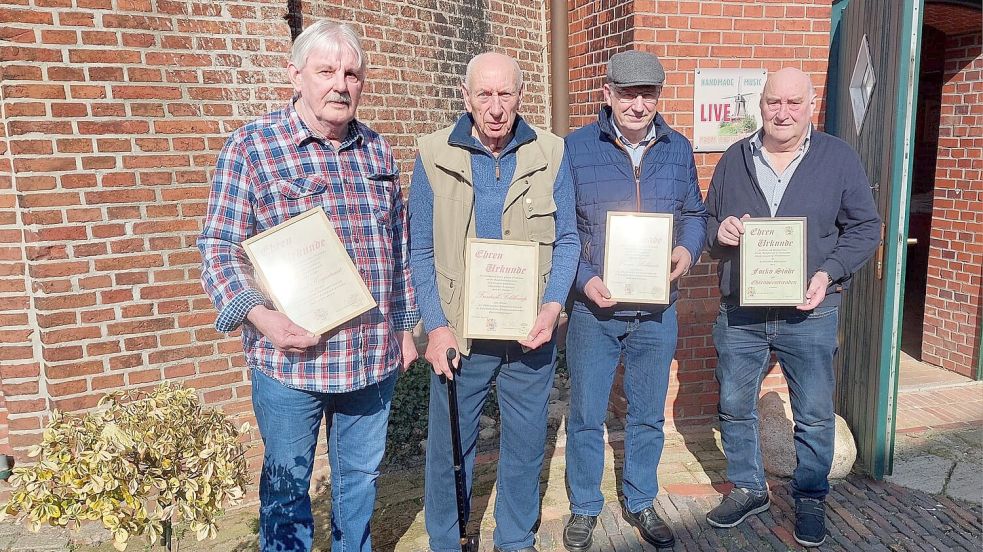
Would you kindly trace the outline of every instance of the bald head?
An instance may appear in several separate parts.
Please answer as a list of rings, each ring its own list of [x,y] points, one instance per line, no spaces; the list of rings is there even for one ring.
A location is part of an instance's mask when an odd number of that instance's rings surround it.
[[[797,68],[784,68],[770,75],[767,80],[761,97],[760,106],[762,120],[763,142],[766,149],[773,153],[790,152],[801,146],[809,132],[816,103],[816,95],[810,77]]]
[[[511,138],[522,96],[522,76],[518,65],[513,58],[498,53],[488,52],[474,57],[468,64],[465,79],[462,89],[466,109],[472,115],[474,136],[496,156],[501,151]]]
[[[767,78],[764,88],[765,96],[770,91],[777,89],[785,90],[796,89],[800,91],[804,97],[812,99],[815,95],[815,90],[811,80],[807,74],[796,68],[792,67],[788,67],[773,73]]]
[[[478,55],[471,59],[467,65],[464,84],[469,88],[473,88],[474,78],[477,73],[496,73],[511,72],[514,85],[516,90],[521,89],[523,81],[521,69],[514,58],[495,52],[487,52]]]

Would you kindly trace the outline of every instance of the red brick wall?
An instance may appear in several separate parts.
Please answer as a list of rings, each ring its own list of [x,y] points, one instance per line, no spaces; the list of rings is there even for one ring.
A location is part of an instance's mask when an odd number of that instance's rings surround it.
[[[281,104],[288,94],[283,68],[290,32],[283,18],[288,2],[270,0],[197,2],[154,0],[6,0],[0,12],[3,23],[0,156],[0,270],[0,376],[9,414],[10,444],[18,450],[33,442],[49,408],[76,410],[90,406],[105,391],[175,379],[200,388],[206,401],[247,418],[251,415],[248,383],[238,340],[213,332],[213,308],[200,291],[194,238],[199,228],[215,154],[231,130]],[[391,139],[408,183],[415,137],[452,122],[462,106],[457,88],[467,60],[478,51],[497,49],[516,55],[527,74],[523,112],[533,124],[546,125],[548,110],[544,3],[455,0],[434,0],[425,6],[393,0],[300,1],[306,16],[350,20],[364,37],[372,68],[359,116]],[[829,0],[757,1],[570,0],[571,121],[574,128],[592,120],[599,105],[604,66],[611,53],[637,46],[660,55],[669,75],[660,110],[686,136],[692,135],[693,68],[700,67],[780,67],[791,63],[811,73],[821,94],[828,51]],[[684,280],[678,367],[673,376],[670,415],[702,421],[715,415],[714,353],[709,330],[716,308],[716,277],[705,260]],[[705,189],[718,154],[698,154],[701,186]]]
[[[569,5],[569,28],[570,118],[571,131],[593,121],[596,116],[598,102],[602,101],[601,89],[606,71],[606,64],[611,55],[629,49],[634,42],[635,29],[634,0],[570,0]]]
[[[290,95],[284,70],[291,32],[283,18],[289,2],[268,0],[195,2],[160,0],[5,0],[0,8],[2,66],[0,149],[0,375],[9,416],[10,443],[18,452],[34,442],[50,408],[75,411],[91,407],[105,391],[153,385],[171,379],[199,389],[206,402],[247,419],[251,418],[250,389],[238,338],[219,334],[211,327],[216,315],[198,282],[200,257],[194,245],[201,223],[216,154],[231,130],[281,105]],[[533,124],[545,125],[547,109],[542,6],[494,0],[477,6],[470,0],[434,0],[425,8],[394,0],[371,1],[301,1],[305,15],[354,22],[370,58],[369,80],[358,116],[390,138],[405,172],[412,167],[415,137],[450,123],[461,109],[458,87],[467,60],[476,52],[494,48],[516,56],[527,73],[524,112]]]
[[[975,367],[980,355],[979,340],[981,309],[981,268],[983,264],[983,139],[980,132],[983,122],[983,43],[979,32],[947,36],[945,48],[945,67],[935,184],[922,348],[922,361],[975,378]]]
[[[829,49],[830,7],[829,0],[802,0],[777,2],[753,0],[716,1],[635,0],[614,3],[613,15],[595,15],[599,2],[571,2],[571,124],[574,129],[593,121],[603,100],[601,90],[606,62],[613,53],[632,48],[651,52],[659,57],[668,75],[658,108],[668,123],[692,140],[695,68],[765,68],[772,70],[794,65],[812,76],[822,107]],[[705,255],[681,284],[681,299],[678,304],[680,336],[667,404],[667,417],[686,422],[706,422],[716,417],[717,390],[713,372],[717,360],[711,337],[711,326],[719,308],[715,266]],[[701,188],[705,192],[720,153],[697,153],[696,158]],[[777,369],[765,380],[765,390],[786,388]]]

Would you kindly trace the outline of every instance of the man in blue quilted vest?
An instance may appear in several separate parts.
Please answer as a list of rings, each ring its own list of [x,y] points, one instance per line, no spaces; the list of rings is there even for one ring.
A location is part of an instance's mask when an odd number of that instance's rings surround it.
[[[664,443],[664,411],[670,367],[677,345],[677,280],[698,260],[705,236],[707,215],[701,199],[691,144],[683,135],[669,127],[657,109],[666,74],[657,57],[642,51],[626,51],[610,57],[603,92],[605,102],[597,121],[570,134],[565,140],[576,191],[577,221],[583,249],[575,281],[567,338],[567,361],[571,380],[570,413],[567,422],[566,464],[571,516],[564,530],[564,546],[574,552],[591,548],[594,526],[605,502],[600,487],[604,465],[604,427],[610,391],[620,359],[624,364],[624,394],[629,403],[625,433],[621,515],[638,530],[643,539],[656,546],[672,546],[674,534],[652,507],[658,491],[657,469]],[[669,305],[615,303],[606,285],[603,270],[605,247],[619,244],[606,242],[606,220],[609,210],[673,214],[674,224]]]

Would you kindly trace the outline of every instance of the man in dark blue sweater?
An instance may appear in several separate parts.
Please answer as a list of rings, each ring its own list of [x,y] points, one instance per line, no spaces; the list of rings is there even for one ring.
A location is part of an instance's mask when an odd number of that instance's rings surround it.
[[[675,540],[671,530],[652,507],[658,491],[657,469],[664,444],[663,423],[670,368],[677,344],[676,281],[699,259],[706,231],[706,212],[701,200],[691,144],[682,134],[670,128],[656,110],[666,74],[656,56],[639,50],[615,54],[609,61],[604,96],[607,105],[601,109],[597,121],[570,134],[565,141],[576,191],[577,226],[583,247],[573,291],[574,298],[567,337],[567,359],[571,383],[566,458],[571,516],[564,530],[564,545],[571,552],[590,549],[593,531],[605,500],[600,488],[604,466],[604,424],[610,391],[620,359],[624,358],[624,392],[628,405],[622,477],[622,515],[651,545],[671,546]],[[668,213],[673,219],[669,305],[616,302],[608,286],[617,283],[604,270],[605,247],[625,247],[625,243],[609,242],[605,232],[608,212]]]
[[[722,305],[712,334],[718,354],[716,375],[720,388],[719,413],[723,447],[728,463],[728,477],[735,487],[706,518],[715,527],[732,527],[770,507],[758,435],[757,402],[762,379],[772,352],[776,353],[788,383],[794,422],[794,441],[797,459],[791,490],[796,504],[795,539],[805,547],[820,546],[826,537],[824,504],[833,454],[835,421],[833,406],[833,362],[837,349],[838,307],[853,275],[871,257],[879,242],[880,220],[864,169],[856,152],[841,140],[811,128],[817,98],[808,75],[789,67],[769,76],[760,101],[763,129],[730,147],[717,164],[705,204],[710,215],[707,238],[710,255],[717,260]],[[740,307],[740,246],[747,217],[806,217],[808,287],[804,304],[794,307]]]

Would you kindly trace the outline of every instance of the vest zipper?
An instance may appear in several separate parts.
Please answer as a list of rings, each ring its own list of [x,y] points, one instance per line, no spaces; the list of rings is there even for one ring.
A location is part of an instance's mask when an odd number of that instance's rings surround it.
[[[495,161],[495,173],[496,181],[497,183],[500,179],[500,167],[499,160],[496,156]]]
[[[633,162],[630,154],[625,146],[617,138],[613,142],[628,158],[629,162],[633,167],[633,172],[636,188],[636,212],[642,212],[640,181],[640,176],[641,160],[638,166],[635,166]],[[643,162],[644,157],[648,150],[658,141],[659,137],[650,141],[646,146],[641,157]]]

